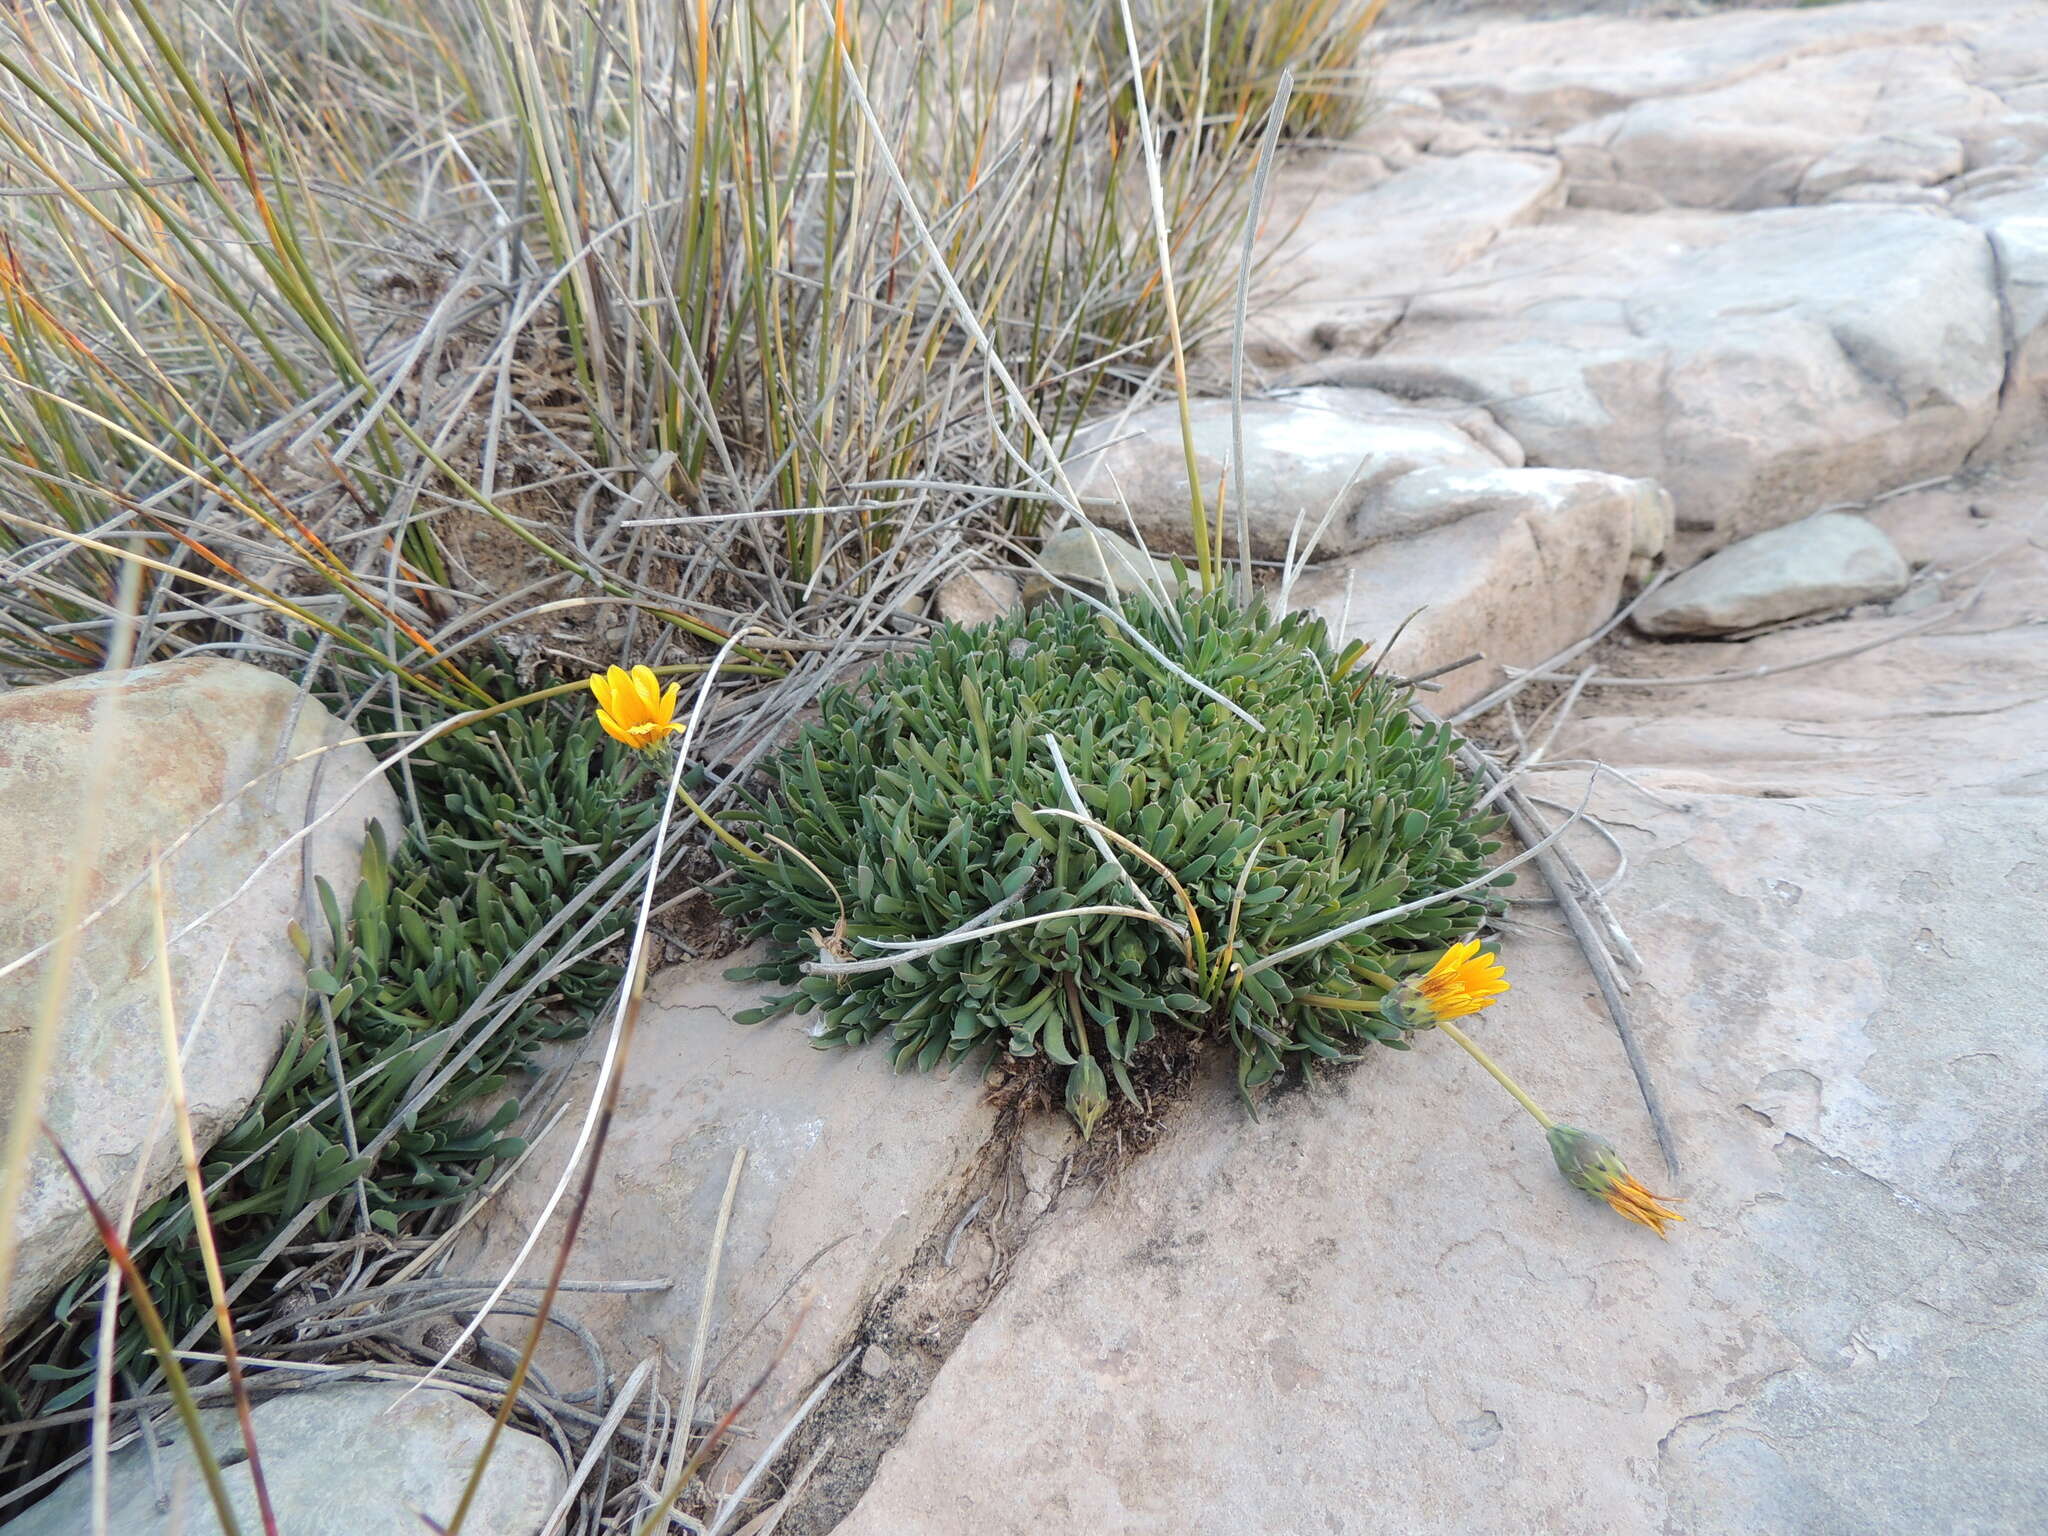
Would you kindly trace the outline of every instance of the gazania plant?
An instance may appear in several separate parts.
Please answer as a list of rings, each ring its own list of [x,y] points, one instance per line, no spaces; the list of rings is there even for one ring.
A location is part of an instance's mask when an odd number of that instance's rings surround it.
[[[1291,1065],[1354,1061],[1371,1044],[1406,1049],[1415,1033],[1435,1027],[1464,1047],[1538,1119],[1566,1178],[1659,1233],[1677,1216],[1633,1180],[1607,1142],[1550,1119],[1455,1025],[1509,991],[1503,965],[1470,934],[1490,918],[1511,875],[1490,867],[1498,825],[1454,764],[1450,731],[1414,718],[1405,685],[1367,664],[1362,646],[1333,655],[1320,620],[1277,618],[1217,591],[1115,612],[1083,601],[1050,606],[980,629],[945,628],[929,646],[822,696],[819,717],[777,756],[723,830],[730,875],[716,899],[773,953],[767,964],[734,974],[790,988],[743,1022],[791,1010],[814,1016],[821,1045],[884,1041],[898,1066],[928,1070],[974,1055],[1045,1065],[1063,1077],[1065,1107],[1088,1135],[1170,1033],[1226,1042],[1245,1102]],[[675,701],[643,667],[591,678],[606,731],[633,747],[654,747],[670,731]]]
[[[1222,593],[1111,614],[1074,601],[976,631],[947,629],[929,646],[821,699],[821,715],[771,764],[771,786],[728,823],[766,857],[738,858],[720,901],[778,952],[760,976],[794,988],[777,1006],[818,1014],[826,1042],[886,1041],[897,1064],[926,1070],[980,1052],[1064,1068],[1067,1103],[1085,1132],[1105,1111],[1109,1083],[1135,1098],[1131,1072],[1164,1031],[1215,1035],[1231,1045],[1246,1098],[1292,1063],[1345,1060],[1372,1043],[1404,1046],[1413,1026],[1382,1004],[1407,975],[1495,908],[1493,819],[1473,813],[1474,789],[1453,766],[1449,733],[1414,721],[1401,686],[1365,664],[1362,647],[1332,655],[1321,621],[1244,609]]]

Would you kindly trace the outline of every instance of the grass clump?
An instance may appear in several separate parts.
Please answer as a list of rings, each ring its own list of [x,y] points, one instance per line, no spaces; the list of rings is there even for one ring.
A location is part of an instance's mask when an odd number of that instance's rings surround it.
[[[1130,0],[1143,63],[1149,63],[1148,91],[1153,114],[1162,125],[1234,132],[1261,124],[1275,101],[1283,72],[1292,70],[1294,78],[1281,132],[1292,139],[1336,140],[1347,137],[1363,123],[1367,106],[1368,43],[1386,0],[1278,0],[1252,5],[1239,0]],[[1126,44],[1121,8],[1114,0],[1106,8],[1102,49],[1107,58],[1124,59]]]
[[[1048,464],[1082,416],[1151,389],[1166,348],[1143,155],[1117,124],[1130,79],[1124,46],[1097,60],[1080,6],[1052,5],[1047,25],[1086,53],[1062,84],[1003,5],[592,4],[390,0],[345,15],[210,0],[0,7],[0,180],[11,188],[0,287],[0,561],[0,668],[35,677],[96,665],[122,564],[147,558],[145,659],[230,643],[265,655],[284,627],[311,628],[443,714],[475,699],[440,655],[480,626],[565,597],[636,613],[682,654],[718,642],[743,613],[815,639],[872,628],[895,601],[941,580],[972,537],[1030,535],[1054,499]],[[1164,146],[1160,176],[1188,333],[1221,323],[1258,123]],[[558,622],[515,621],[500,638],[526,658],[562,641]],[[611,660],[582,613],[579,661]]]
[[[1414,720],[1401,685],[1361,665],[1361,647],[1332,656],[1322,622],[1298,614],[1276,621],[1219,593],[1114,616],[1081,603],[1050,607],[980,630],[946,629],[928,650],[883,664],[859,688],[828,691],[821,713],[769,766],[772,789],[732,822],[769,857],[740,861],[718,900],[778,950],[759,974],[797,987],[780,1005],[821,1014],[823,1043],[886,1039],[896,1064],[928,1070],[979,1050],[1066,1067],[1069,1107],[1086,1130],[1104,1110],[1108,1077],[1134,1098],[1129,1069],[1165,1029],[1227,1037],[1246,1096],[1292,1062],[1347,1059],[1367,1043],[1404,1046],[1404,1028],[1378,1004],[1400,974],[1480,923],[1497,905],[1486,886],[1345,934],[1332,932],[1405,903],[1484,881],[1495,820],[1474,814],[1475,788],[1454,769],[1449,732]]]

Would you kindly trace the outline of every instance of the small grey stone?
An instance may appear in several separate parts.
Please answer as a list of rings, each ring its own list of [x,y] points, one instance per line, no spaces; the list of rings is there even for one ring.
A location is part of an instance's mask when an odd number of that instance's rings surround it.
[[[269,1398],[253,1408],[252,1421],[268,1494],[281,1532],[289,1536],[412,1536],[426,1529],[422,1515],[444,1522],[451,1516],[491,1426],[491,1415],[455,1393],[437,1388],[410,1392],[404,1384],[353,1382]],[[138,1445],[115,1453],[111,1460],[109,1530],[125,1536],[215,1536],[220,1531],[196,1461],[181,1430],[157,1454],[171,1507],[160,1511],[151,1465]],[[492,1536],[535,1536],[567,1484],[561,1461],[545,1441],[510,1426],[502,1433],[469,1514],[468,1528]],[[80,1536],[91,1530],[91,1468],[82,1466],[40,1503],[0,1529],[0,1536]],[[202,1433],[219,1460],[236,1521],[244,1532],[261,1528],[252,1479],[234,1409],[216,1408],[201,1413]]]
[[[1008,574],[994,570],[978,569],[959,572],[938,587],[934,602],[937,615],[943,621],[969,627],[993,623],[1016,608],[1021,603],[1021,590],[1016,580]]]
[[[1798,617],[1896,597],[1907,587],[1908,568],[1889,538],[1866,519],[1846,513],[1822,513],[1736,543],[1677,576],[1649,598],[1635,614],[1634,622],[1643,633],[1659,636],[1705,636],[1727,634]]]
[[[892,1356],[879,1345],[871,1343],[864,1349],[859,1363],[861,1372],[870,1379],[879,1380],[890,1374],[896,1364]]]
[[[1100,597],[1106,595],[1104,580],[1106,574],[1120,598],[1142,597],[1175,587],[1175,575],[1170,563],[1155,557],[1149,561],[1135,545],[1115,534],[1083,523],[1065,529],[1049,538],[1038,553],[1039,570],[1034,571],[1025,584],[1024,601],[1032,605],[1060,592],[1052,577]]]
[[[474,1363],[480,1355],[480,1338],[473,1333],[465,1337],[463,1327],[451,1320],[444,1319],[429,1324],[421,1333],[421,1346],[438,1357],[445,1355],[452,1349],[458,1350],[451,1358],[455,1364],[468,1365]]]

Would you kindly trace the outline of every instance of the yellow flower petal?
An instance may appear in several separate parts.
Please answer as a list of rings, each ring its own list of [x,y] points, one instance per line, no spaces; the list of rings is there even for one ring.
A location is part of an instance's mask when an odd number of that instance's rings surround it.
[[[597,716],[599,722],[604,731],[614,739],[629,747],[637,749],[641,744],[617,724],[615,720],[607,711],[600,709]]]
[[[1486,1008],[1510,988],[1505,978],[1505,969],[1496,956],[1482,950],[1480,941],[1473,939],[1451,945],[1422,978],[1410,980],[1405,989],[1412,1013],[1435,1021],[1462,1018]]]
[[[1613,1210],[1627,1219],[1653,1229],[1662,1240],[1666,1238],[1665,1228],[1668,1223],[1683,1222],[1684,1217],[1661,1203],[1666,1198],[1653,1194],[1624,1171],[1604,1193],[1604,1198]]]
[[[661,696],[661,686],[654,672],[645,665],[636,665],[631,672],[632,684],[646,718],[655,718],[659,709]]]

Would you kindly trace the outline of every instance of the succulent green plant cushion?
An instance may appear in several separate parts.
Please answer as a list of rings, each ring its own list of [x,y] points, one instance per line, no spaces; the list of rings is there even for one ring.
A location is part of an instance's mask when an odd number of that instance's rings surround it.
[[[1068,1067],[1068,1105],[1087,1130],[1106,1104],[1107,1072],[1132,1093],[1128,1068],[1166,1030],[1227,1035],[1247,1093],[1293,1060],[1350,1058],[1364,1043],[1405,1044],[1402,1025],[1375,1008],[1391,978],[1479,925],[1499,900],[1484,880],[1495,820],[1474,815],[1475,788],[1455,770],[1449,733],[1409,714],[1406,688],[1362,665],[1362,647],[1334,657],[1322,621],[1242,609],[1221,594],[1129,608],[1122,621],[1082,602],[1048,606],[975,631],[948,626],[930,644],[822,697],[822,715],[769,763],[770,788],[729,823],[764,859],[738,857],[720,905],[775,946],[772,962],[742,974],[795,985],[756,1019],[790,1007],[822,1014],[821,1044],[886,1039],[897,1064],[929,1069],[982,1048]],[[1475,889],[1318,946],[1312,941],[1359,918],[1477,882]]]

